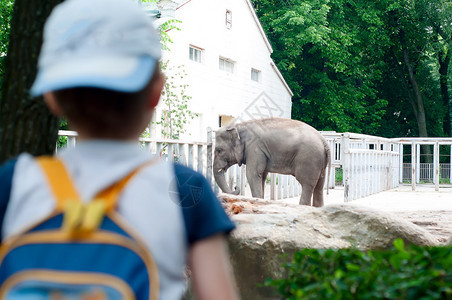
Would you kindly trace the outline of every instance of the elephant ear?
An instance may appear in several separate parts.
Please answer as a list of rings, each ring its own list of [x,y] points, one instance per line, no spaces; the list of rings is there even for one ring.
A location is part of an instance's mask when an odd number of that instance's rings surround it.
[[[230,135],[230,140],[232,144],[233,150],[233,154],[236,160],[238,165],[241,166],[243,161],[244,151],[244,144],[240,137],[239,131],[236,127],[232,127],[227,129]]]

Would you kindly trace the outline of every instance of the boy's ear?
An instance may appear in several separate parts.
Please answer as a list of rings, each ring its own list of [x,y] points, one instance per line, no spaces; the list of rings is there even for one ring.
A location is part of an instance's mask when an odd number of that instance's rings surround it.
[[[151,88],[148,101],[148,107],[149,109],[153,109],[158,105],[161,95],[162,90],[165,83],[165,81],[164,77],[162,73],[159,73],[158,77],[155,81],[154,85]]]
[[[60,117],[63,115],[63,112],[56,99],[53,92],[48,92],[43,95],[45,103],[49,109],[55,116]]]

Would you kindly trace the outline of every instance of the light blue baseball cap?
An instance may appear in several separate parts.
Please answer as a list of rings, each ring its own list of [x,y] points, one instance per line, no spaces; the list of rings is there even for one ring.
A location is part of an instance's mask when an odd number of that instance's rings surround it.
[[[54,8],[44,27],[44,39],[38,63],[38,73],[31,90],[32,96],[38,96],[50,91],[78,87],[94,87],[126,92],[135,92],[143,89],[152,77],[156,65],[161,57],[161,49],[159,36],[154,28],[151,19],[137,3],[131,0],[67,0]]]

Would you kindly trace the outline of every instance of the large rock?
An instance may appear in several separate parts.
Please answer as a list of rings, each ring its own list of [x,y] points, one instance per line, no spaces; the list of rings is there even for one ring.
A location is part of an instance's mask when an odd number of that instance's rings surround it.
[[[401,238],[407,243],[430,246],[439,244],[437,239],[424,229],[393,214],[353,205],[336,205],[317,208],[266,201],[223,194],[219,196],[237,224],[237,228],[230,237],[230,253],[236,279],[242,298],[247,300],[258,299],[278,299],[270,288],[261,286],[267,278],[282,277],[281,263],[290,259],[295,251],[305,248],[340,248],[355,247],[363,250],[390,247],[396,238]]]

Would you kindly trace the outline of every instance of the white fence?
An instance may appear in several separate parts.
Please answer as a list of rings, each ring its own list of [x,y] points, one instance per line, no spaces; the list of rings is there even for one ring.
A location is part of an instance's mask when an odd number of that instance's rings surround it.
[[[412,191],[416,189],[416,185],[420,183],[421,171],[423,166],[421,162],[421,146],[433,146],[433,161],[432,165],[433,169],[433,176],[432,180],[435,186],[435,190],[438,191],[440,183],[440,167],[441,169],[440,160],[440,146],[450,146],[449,159],[449,165],[452,160],[452,138],[399,138],[393,140],[401,145],[402,153],[404,147],[411,147],[411,174],[410,179],[412,187]],[[452,172],[449,166],[449,183],[452,183]],[[400,175],[400,181],[404,181],[403,172]],[[403,163],[401,158],[401,170],[403,167]],[[447,176],[443,177],[447,179]]]
[[[140,144],[144,151],[147,151],[153,154],[158,155],[163,159],[175,161],[184,165],[188,166],[202,174],[212,183],[212,142],[196,142],[164,139],[140,138]],[[67,147],[71,147],[75,146],[77,138],[77,133],[73,131],[60,130],[58,135],[67,138]],[[211,131],[208,135],[211,136]]]
[[[350,133],[321,132],[330,145],[332,160],[332,166],[329,180],[330,188],[334,188],[336,168],[341,167],[343,173],[344,195],[344,201],[351,201],[397,187],[404,179],[404,173],[403,154],[403,145],[410,144],[412,149],[411,177],[421,173],[422,167],[419,157],[419,145],[428,143],[436,145],[434,149],[435,157],[432,167],[433,180],[437,189],[439,185],[439,170],[443,171],[447,168],[439,165],[439,145],[452,145],[452,139],[389,139],[373,136]],[[214,137],[213,133],[208,131],[208,140],[204,142],[191,142],[176,140],[166,140],[147,138],[141,138],[140,143],[144,150],[159,155],[164,159],[173,160],[188,166],[201,173],[207,178],[216,192],[220,191],[213,178],[212,168]],[[283,199],[301,196],[301,186],[293,176],[271,173],[269,177],[268,191],[271,199]],[[238,186],[243,196],[247,193],[246,166],[239,167],[235,165],[226,172],[227,180],[231,187]],[[67,147],[75,146],[77,133],[70,131],[60,131],[58,135],[67,137]],[[416,179],[412,183],[414,191],[416,184]]]
[[[348,133],[342,134],[342,143],[341,141],[343,160],[342,159],[344,190],[344,201],[350,201],[371,195],[376,193],[394,188],[399,185],[399,171],[400,173],[399,163],[401,155],[399,145],[388,139],[370,136]]]
[[[434,183],[434,163],[419,163],[419,171],[417,172],[420,176],[416,176],[416,183],[420,183],[424,182],[429,183]],[[440,181],[452,183],[451,174],[451,167],[450,163],[440,163],[439,167]],[[404,182],[408,181],[411,182],[411,175],[412,163],[403,163],[403,180]]]

